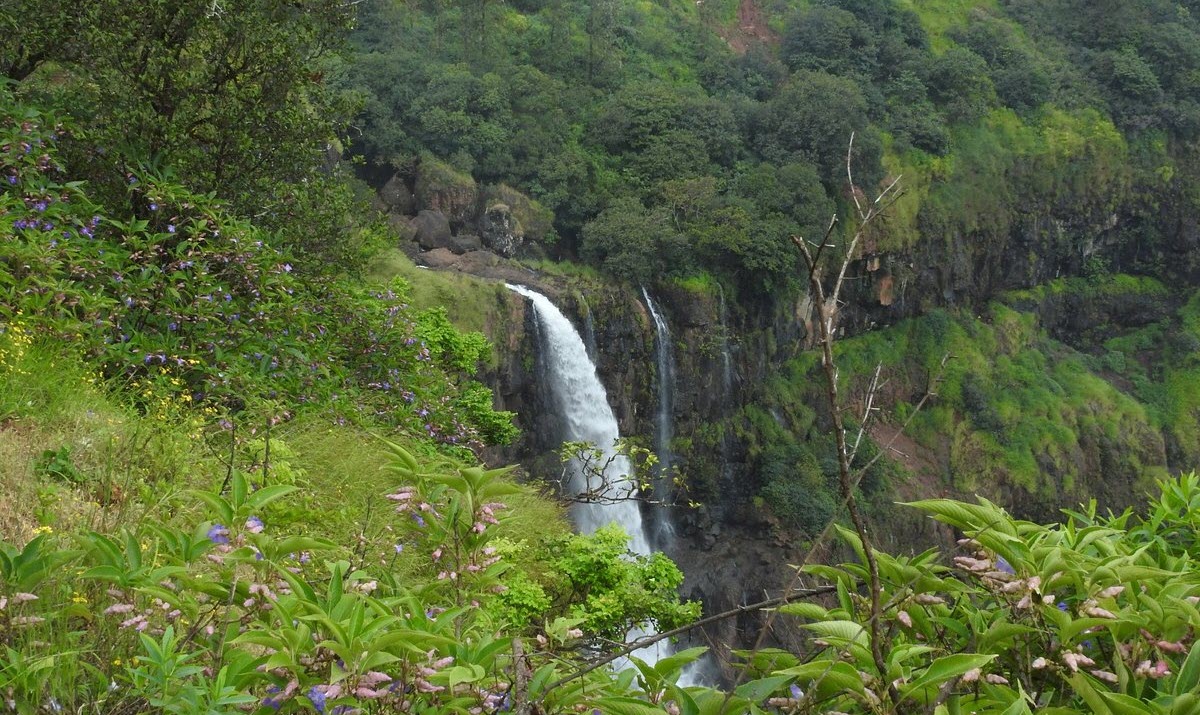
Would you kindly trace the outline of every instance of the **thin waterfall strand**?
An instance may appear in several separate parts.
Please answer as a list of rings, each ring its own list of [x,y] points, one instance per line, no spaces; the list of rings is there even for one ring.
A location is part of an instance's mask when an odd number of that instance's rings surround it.
[[[643,286],[642,293],[655,326],[655,333],[658,393],[658,408],[656,418],[656,449],[658,460],[658,478],[655,488],[656,500],[664,501],[670,497],[669,481],[673,462],[671,443],[673,436],[673,405],[675,382],[674,360],[672,352],[672,341],[669,326],[647,291]],[[674,529],[670,519],[664,514],[652,522],[652,535],[660,547],[674,537]]]

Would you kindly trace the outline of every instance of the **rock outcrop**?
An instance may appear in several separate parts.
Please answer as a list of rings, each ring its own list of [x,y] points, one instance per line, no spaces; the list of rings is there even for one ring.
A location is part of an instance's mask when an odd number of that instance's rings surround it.
[[[485,209],[479,223],[480,231],[483,242],[488,248],[505,257],[514,257],[524,242],[524,230],[520,223],[515,217],[507,204],[495,203]]]
[[[415,185],[415,195],[418,208],[442,213],[455,229],[460,229],[474,219],[479,195],[475,181],[470,175],[456,170],[448,164],[426,156],[418,166]]]
[[[414,229],[414,237],[424,251],[440,248],[447,248],[451,245],[452,235],[448,219],[440,211],[432,210],[421,210],[411,224]]]

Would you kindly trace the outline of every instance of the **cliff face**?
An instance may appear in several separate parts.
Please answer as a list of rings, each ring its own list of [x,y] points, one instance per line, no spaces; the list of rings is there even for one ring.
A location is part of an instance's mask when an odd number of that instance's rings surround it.
[[[1169,332],[1185,296],[1152,280],[1111,280],[1106,270],[1154,273],[1170,284],[1190,285],[1200,276],[1196,250],[1200,235],[1183,199],[1166,194],[1151,228],[1141,212],[1117,213],[1106,207],[1072,213],[1070,202],[1047,203],[1002,226],[969,230],[922,219],[927,230],[910,248],[871,252],[853,265],[840,321],[845,394],[852,408],[862,399],[861,375],[883,362],[889,383],[880,397],[887,416],[916,402],[928,384],[930,354],[956,351],[945,393],[932,403],[930,419],[897,438],[899,418],[887,417],[867,434],[878,444],[896,439],[883,474],[864,482],[864,500],[888,549],[915,549],[952,540],[954,535],[892,504],[929,496],[987,496],[1030,518],[1049,518],[1094,496],[1103,509],[1132,505],[1152,477],[1196,458],[1140,399],[1136,385],[1106,367],[1114,348],[1104,341],[1159,327]],[[688,487],[675,501],[699,501],[699,508],[671,507],[677,538],[666,548],[686,572],[685,593],[715,612],[780,591],[794,576],[788,565],[804,559],[813,531],[803,519],[822,521],[829,513],[816,508],[837,490],[829,483],[828,406],[821,401],[820,374],[806,349],[811,331],[811,307],[803,294],[769,305],[746,305],[711,280],[653,286],[650,293],[671,329],[674,364],[671,453]],[[582,274],[541,274],[478,250],[459,257],[433,250],[425,255],[434,267],[526,284],[548,295],[575,322],[592,355],[623,434],[653,445],[658,395],[654,324],[639,288]],[[535,476],[552,479],[561,471],[556,452],[562,437],[546,407],[537,322],[517,295],[504,293],[493,335],[499,358],[486,378],[496,390],[498,407],[519,413],[522,442],[487,456],[493,461],[520,462]],[[714,625],[714,641],[745,646],[761,625],[755,615]],[[1128,358],[1150,364],[1164,356],[1150,348]],[[1152,251],[1137,236],[1147,229],[1159,232]],[[1058,278],[1083,274],[1093,278],[1064,283]],[[1070,390],[1095,393],[1072,401]],[[773,638],[786,642],[797,634],[773,633]]]

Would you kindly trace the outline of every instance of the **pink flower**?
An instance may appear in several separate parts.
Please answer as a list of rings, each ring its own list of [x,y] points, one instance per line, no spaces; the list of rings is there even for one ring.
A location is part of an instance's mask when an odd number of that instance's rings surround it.
[[[1092,675],[1101,680],[1114,684],[1119,682],[1118,676],[1114,673],[1098,669],[1090,671]]]

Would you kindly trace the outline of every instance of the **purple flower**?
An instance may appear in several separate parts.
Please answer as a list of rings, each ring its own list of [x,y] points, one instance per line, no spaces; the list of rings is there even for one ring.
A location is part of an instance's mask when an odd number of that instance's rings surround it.
[[[214,543],[220,545],[228,544],[230,541],[228,537],[228,530],[222,524],[215,524],[207,531],[207,537]]]
[[[394,550],[396,554],[399,554],[403,552],[404,548],[403,544],[399,543],[398,543],[394,545]]]
[[[178,323],[174,322],[170,322],[168,325],[168,329],[171,331],[174,331],[178,329]]]
[[[48,204],[44,199],[35,203],[34,207],[38,212],[42,212],[46,211]]]
[[[93,229],[88,227],[84,227],[80,229],[80,233],[88,238],[92,238],[94,234]]]
[[[803,692],[801,688],[795,684],[791,684],[789,690],[792,698],[798,700],[803,697]]]
[[[424,528],[426,525],[426,523],[422,517],[418,514],[412,512],[411,516],[414,521],[418,527]]]
[[[996,569],[1000,571],[1011,575],[1015,575],[1015,570],[1007,560],[1003,557],[999,556],[996,561]]]
[[[326,707],[326,697],[323,690],[318,690],[319,686],[313,686],[308,691],[307,696],[318,713],[324,714]]]
[[[16,184],[18,180],[16,176],[15,175],[11,175],[9,176],[8,177],[8,181],[10,185],[14,185]]]
[[[169,224],[167,228],[167,231],[172,234],[176,232],[176,228],[174,224]]]
[[[154,211],[158,211],[158,207],[157,203],[151,202],[149,205],[150,210]]]
[[[245,529],[251,533],[257,534],[262,532],[264,528],[264,523],[258,516],[250,516],[245,523]]]
[[[287,263],[283,264],[283,270],[285,273],[289,273],[292,271],[292,267],[290,263]]]

